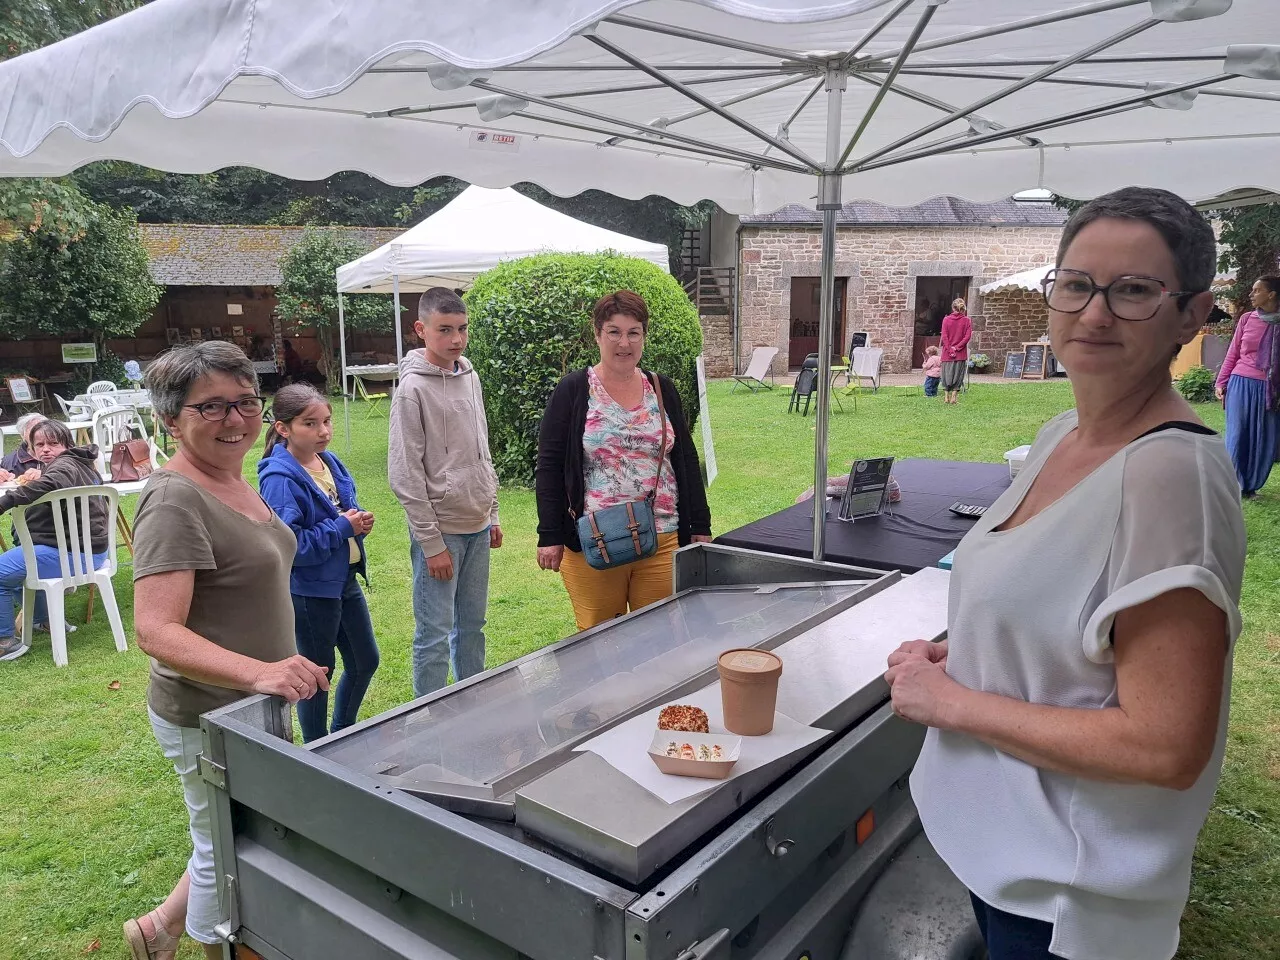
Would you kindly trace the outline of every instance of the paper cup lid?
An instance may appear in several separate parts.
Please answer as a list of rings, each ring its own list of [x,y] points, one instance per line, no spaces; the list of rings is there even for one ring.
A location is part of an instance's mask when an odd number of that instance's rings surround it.
[[[718,659],[719,666],[724,670],[729,671],[745,680],[767,679],[769,675],[781,672],[782,660],[776,655],[767,651],[751,649],[736,649],[722,653]]]

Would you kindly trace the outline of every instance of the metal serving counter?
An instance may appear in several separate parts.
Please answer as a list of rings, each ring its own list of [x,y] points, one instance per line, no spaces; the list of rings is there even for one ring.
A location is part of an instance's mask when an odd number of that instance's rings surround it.
[[[323,960],[330,957],[537,960],[682,960],[796,957],[802,939],[810,960],[836,956],[856,905],[893,855],[919,828],[905,788],[924,730],[892,716],[882,675],[886,655],[903,640],[943,636],[948,573],[928,569],[911,577],[702,544],[676,554],[676,596],[303,748],[280,739],[288,729],[278,701],[258,696],[205,716],[203,771],[211,786],[225,934],[270,960]],[[665,804],[592,753],[573,752],[587,739],[639,712],[714,684],[717,653],[734,645],[772,648],[784,659],[778,709],[796,721],[832,730],[831,738],[680,803]]]

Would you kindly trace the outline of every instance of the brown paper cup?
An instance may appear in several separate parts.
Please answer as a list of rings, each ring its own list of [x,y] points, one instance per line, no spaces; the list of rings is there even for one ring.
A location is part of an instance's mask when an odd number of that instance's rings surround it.
[[[754,649],[740,648],[723,652],[718,659],[725,729],[729,732],[745,736],[759,736],[769,733],[773,728],[779,678],[782,671],[782,660],[774,653]]]

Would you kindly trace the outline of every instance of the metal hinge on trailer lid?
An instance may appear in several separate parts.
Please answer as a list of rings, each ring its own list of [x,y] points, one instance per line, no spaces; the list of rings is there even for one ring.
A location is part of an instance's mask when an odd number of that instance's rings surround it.
[[[237,944],[240,926],[238,896],[238,887],[235,876],[228,874],[224,876],[228,915],[228,919],[214,926],[214,932],[225,941],[233,945]]]
[[[693,945],[677,956],[674,960],[725,960],[729,957],[731,945],[730,930],[722,928],[710,937]]]
[[[225,791],[227,788],[226,771],[225,767],[211,760],[206,755],[201,754],[198,761],[199,772],[204,780],[217,788]]]

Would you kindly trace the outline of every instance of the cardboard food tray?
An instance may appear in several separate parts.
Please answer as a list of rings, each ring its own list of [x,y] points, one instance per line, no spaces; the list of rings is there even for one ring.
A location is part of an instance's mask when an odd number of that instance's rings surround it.
[[[721,780],[729,776],[740,755],[742,743],[741,737],[728,734],[704,734],[665,730],[657,730],[648,749],[649,756],[662,773],[669,775]],[[702,745],[719,745],[722,749],[724,760],[692,760],[666,756],[667,745],[674,741],[677,745],[690,744],[695,750]]]

